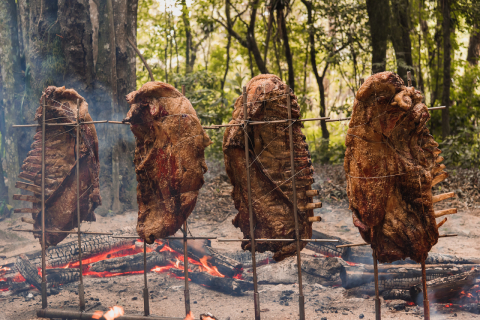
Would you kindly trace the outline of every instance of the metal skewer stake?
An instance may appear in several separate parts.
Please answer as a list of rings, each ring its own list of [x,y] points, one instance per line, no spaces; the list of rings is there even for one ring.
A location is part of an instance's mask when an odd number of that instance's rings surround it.
[[[184,291],[185,307],[186,314],[187,316],[190,311],[190,298],[188,276],[188,252],[187,231],[187,219],[186,219],[183,225],[184,232],[183,232],[184,260],[184,269],[185,287]],[[182,95],[186,96],[185,95],[185,85],[182,85]]]
[[[289,136],[290,158],[291,166],[292,182],[293,204],[293,212],[295,224],[296,247],[297,249],[297,270],[298,274],[299,296],[299,310],[300,320],[305,320],[305,306],[303,290],[302,274],[301,265],[301,242],[299,228],[297,209],[297,195],[296,190],[295,171],[296,173],[295,164],[294,154],[293,133],[293,125],[291,108],[290,91],[290,87],[286,86],[287,101],[287,105],[289,122]]]
[[[256,267],[255,244],[254,224],[251,194],[250,167],[249,158],[249,149],[248,124],[247,93],[245,85],[243,88],[243,99],[244,119],[245,121],[244,126],[245,150],[247,181],[248,198],[249,218],[250,231],[251,243],[252,267],[253,274],[254,292],[254,300],[255,316],[255,320],[260,320],[260,305],[258,289],[257,274]]]
[[[422,271],[422,278],[423,288],[423,292],[424,302],[423,300],[424,308],[424,319],[426,320],[430,320],[430,310],[428,297],[427,286],[426,282],[427,282],[426,270],[425,263],[425,259],[421,261]]]
[[[379,295],[379,289],[378,270],[378,263],[376,255],[375,250],[373,250],[374,274],[375,282],[375,308],[376,320],[381,320],[381,307]]]
[[[147,277],[147,267],[146,246],[146,242],[144,239],[143,244],[144,242],[143,250],[144,256],[143,254],[144,262],[144,287],[143,291],[144,307],[144,313],[145,317],[150,315],[149,302],[148,284]]]
[[[78,291],[80,311],[85,311],[85,306],[84,287],[83,280],[82,259],[81,236],[81,225],[80,202],[80,145],[80,101],[81,100],[77,99],[77,106],[76,141],[76,185],[77,215],[77,222],[78,244],[79,266],[79,282]],[[42,193],[45,187],[42,184]]]
[[[45,95],[43,99],[42,118],[42,160],[41,168],[42,172],[41,185],[41,227],[42,233],[41,237],[42,257],[42,282],[41,286],[42,304],[42,309],[46,309],[48,304],[46,290],[47,286],[46,279],[46,249],[45,226],[45,128],[46,106],[46,100]]]

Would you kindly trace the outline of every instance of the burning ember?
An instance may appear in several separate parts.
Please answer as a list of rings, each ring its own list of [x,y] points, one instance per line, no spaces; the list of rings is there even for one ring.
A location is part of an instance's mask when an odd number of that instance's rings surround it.
[[[112,320],[124,315],[124,310],[122,307],[118,306],[113,306],[115,307],[110,308],[110,310],[104,313],[101,311],[95,311],[93,316],[91,317],[94,319],[99,319],[103,316],[106,320]]]
[[[84,276],[88,276],[101,278],[105,278],[135,274],[143,274],[143,270],[139,270],[120,272],[101,271],[101,272],[92,270],[92,265],[98,262],[105,261],[111,259],[125,257],[143,253],[143,245],[139,246],[137,241],[137,244],[130,244],[118,247],[86,258],[82,260],[82,272]],[[171,253],[170,259],[165,259],[165,264],[156,265],[149,271],[160,273],[167,272],[171,269],[183,270],[183,266],[184,258],[183,254],[173,249],[167,244],[157,240],[157,247],[147,247],[146,252],[151,253]],[[212,276],[223,278],[226,276],[220,272],[217,267],[210,264],[211,256],[204,256],[198,260],[188,258],[190,272],[205,272]],[[6,266],[0,266],[0,291],[8,291],[9,283],[16,282],[22,282],[26,281],[23,276],[19,273],[13,276],[12,269]],[[79,261],[48,268],[49,269],[66,268],[79,268]],[[172,276],[180,279],[184,279],[184,277],[171,273]],[[234,278],[241,279],[241,275],[235,275]],[[38,267],[38,273],[41,277],[41,269]],[[10,277],[5,276],[10,273]]]

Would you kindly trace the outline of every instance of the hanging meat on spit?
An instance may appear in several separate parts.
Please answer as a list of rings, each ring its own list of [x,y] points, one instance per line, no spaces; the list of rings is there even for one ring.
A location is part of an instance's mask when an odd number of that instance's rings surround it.
[[[47,125],[45,131],[45,224],[46,230],[71,230],[78,226],[77,216],[76,151],[76,128],[68,125],[51,126],[47,124],[62,123],[76,124],[77,120],[77,98],[80,102],[79,111],[81,122],[93,121],[88,112],[88,103],[74,90],[51,86],[45,90],[40,100],[41,104],[36,112],[35,119],[42,124],[43,102],[45,97],[46,109],[45,120]],[[98,140],[94,124],[85,124],[80,127],[79,163],[80,179],[80,216],[82,221],[95,221],[94,211],[101,203],[99,187],[99,173]],[[17,182],[15,187],[33,192],[35,195],[14,195],[14,200],[20,200],[33,202],[33,208],[17,209],[17,212],[31,212],[35,230],[40,230],[41,226],[42,144],[42,127],[40,126],[34,136],[34,141],[22,167],[19,177],[32,183]],[[46,246],[56,245],[69,234],[65,233],[46,233]],[[35,237],[41,238],[40,233],[34,233]]]
[[[189,216],[195,206],[199,190],[204,182],[203,176],[207,171],[204,155],[204,149],[212,143],[203,129],[194,109],[187,98],[172,86],[161,82],[148,82],[137,91],[131,92],[126,98],[131,107],[124,121],[129,123],[136,140],[135,156],[134,161],[138,184],[137,189],[137,201],[139,207],[137,229],[138,235],[148,243],[153,243],[155,239],[162,238],[175,234]]]
[[[377,258],[381,262],[390,262],[409,257],[418,262],[423,261],[439,237],[438,229],[446,220],[437,225],[435,219],[446,214],[456,213],[456,209],[450,209],[434,212],[433,203],[451,197],[453,193],[432,197],[432,187],[445,179],[449,175],[443,171],[441,152],[425,124],[431,118],[428,109],[422,102],[423,98],[420,92],[411,87],[406,87],[399,76],[390,72],[382,72],[369,77],[357,92],[346,140],[346,149],[344,165],[347,181],[347,191],[354,222],[364,240],[372,246]]]
[[[255,238],[280,239],[295,239],[295,221],[293,209],[292,174],[291,170],[288,122],[248,125],[249,147],[249,159],[252,203],[254,219]],[[238,213],[233,220],[234,226],[240,228],[246,240],[242,242],[242,247],[245,251],[251,248],[248,198],[246,162],[243,127],[231,126],[225,132],[223,142],[224,159],[227,173],[233,186],[232,196]],[[290,94],[293,120],[299,119],[300,111],[296,98],[292,91],[287,92],[285,84],[275,75],[267,74],[254,77],[247,85],[248,121],[271,121],[288,119],[287,94]],[[312,199],[318,192],[311,189],[313,178],[313,168],[307,144],[301,130],[302,125],[299,121],[293,123],[295,163],[296,170],[295,174],[296,184],[299,228],[301,239],[311,238],[312,234],[313,209],[321,207],[321,203],[312,204]],[[274,252],[274,260],[279,261],[296,253],[296,242],[256,242],[256,251],[261,252],[270,251]],[[244,119],[243,97],[239,97],[236,101],[231,124],[240,124]],[[307,242],[302,242],[303,248]]]

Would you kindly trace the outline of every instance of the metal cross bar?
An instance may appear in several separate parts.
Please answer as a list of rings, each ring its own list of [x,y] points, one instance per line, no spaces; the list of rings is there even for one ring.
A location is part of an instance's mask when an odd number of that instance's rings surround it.
[[[46,126],[76,126],[79,124],[77,123],[45,123]],[[96,121],[80,122],[80,125],[89,124],[103,123],[107,123],[110,121],[106,120],[102,120],[100,121]],[[15,128],[24,127],[38,127],[42,125],[38,124],[27,124],[25,125],[12,125],[12,127],[17,127]]]
[[[298,241],[304,242],[337,242],[340,240],[332,239],[301,239]],[[296,239],[255,239],[256,242],[276,242],[293,241],[297,241]],[[239,242],[251,240],[249,239],[217,239],[217,241],[222,242]]]
[[[81,224],[80,201],[80,101],[81,100],[77,99],[77,110],[76,133],[76,148],[75,152],[76,162],[76,191],[77,213],[77,218],[78,244],[79,266],[79,284],[78,289],[79,303],[80,311],[85,311],[85,306],[84,287],[83,280],[82,257],[82,253],[81,240],[82,242],[81,233]]]
[[[248,98],[246,88],[244,85],[243,90],[243,98],[244,124],[244,133],[245,155],[245,160],[247,180],[248,203],[249,215],[249,221],[251,244],[252,266],[253,277],[254,287],[254,300],[255,320],[260,320],[260,305],[258,289],[257,272],[256,268],[255,243],[255,238],[253,210],[252,206],[251,193],[250,169],[249,152],[248,122],[248,115],[247,100]]]
[[[292,180],[293,206],[293,212],[295,225],[295,229],[297,261],[297,270],[299,293],[299,312],[300,320],[305,320],[305,306],[303,290],[303,286],[301,264],[301,255],[300,253],[302,246],[300,239],[299,224],[298,220],[297,203],[297,198],[296,185],[295,174],[296,170],[295,165],[295,160],[293,138],[293,122],[291,119],[292,115],[290,95],[290,87],[286,85],[287,105],[288,114],[289,122],[289,145]]]
[[[96,235],[113,235],[113,233],[103,232],[89,232],[81,231],[81,232],[73,230],[69,231],[59,230],[45,230],[45,233],[61,233],[76,234],[81,233],[79,234]],[[24,232],[39,233],[43,232],[40,230],[36,230],[18,229],[14,229],[10,231],[19,232]]]
[[[202,240],[213,239],[217,239],[217,237],[194,237],[196,236],[190,237],[185,237],[181,236],[183,237],[174,237],[158,238],[158,240],[181,240],[187,238],[185,239],[192,240]],[[112,238],[117,238],[136,239],[140,239],[140,236],[112,236]]]
[[[336,246],[336,248],[354,247],[359,246],[366,246],[370,244],[366,243],[358,243],[356,244],[348,244]],[[447,234],[443,235],[439,235],[439,238],[454,237],[459,236],[456,234]]]

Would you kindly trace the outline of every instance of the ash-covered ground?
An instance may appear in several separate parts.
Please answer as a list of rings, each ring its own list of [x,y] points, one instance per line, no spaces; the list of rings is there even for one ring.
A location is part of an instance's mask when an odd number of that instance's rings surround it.
[[[444,201],[437,208],[457,207],[460,213],[448,217],[448,222],[441,228],[441,233],[456,233],[457,237],[440,239],[431,252],[453,254],[464,257],[480,257],[480,228],[479,171],[457,169],[452,171],[452,177],[435,187],[435,194],[454,190],[458,196],[450,201]],[[241,232],[233,227],[231,221],[236,212],[230,194],[231,187],[221,162],[210,162],[205,185],[201,190],[196,208],[188,220],[190,233],[196,236],[213,236],[227,238],[242,238]],[[319,166],[316,171],[316,181],[313,187],[322,191],[318,199],[323,202],[323,208],[315,210],[316,215],[320,215],[323,220],[314,224],[315,230],[356,243],[363,242],[352,222],[345,191],[343,167]],[[309,281],[304,281],[306,319],[375,319],[373,297],[345,298],[345,289],[338,286],[327,286]],[[129,275],[110,278],[97,278],[85,277],[85,291],[88,311],[105,310],[114,305],[122,306],[127,314],[143,314],[143,275]],[[197,317],[202,313],[210,312],[220,319],[254,319],[253,292],[249,291],[243,296],[230,296],[190,282],[191,308]],[[151,315],[179,317],[184,317],[184,282],[167,272],[157,273],[148,273]],[[285,284],[259,284],[262,319],[298,319],[298,287],[295,283]],[[28,214],[15,214],[10,218],[0,222],[0,264],[13,262],[17,254],[40,250],[40,246],[30,233],[12,232],[17,228],[31,228],[31,225],[22,223],[20,219]],[[34,310],[41,307],[41,298],[37,290],[30,290],[31,297],[23,295],[0,295],[0,320],[36,319]],[[83,231],[116,231],[123,227],[136,225],[136,212],[125,213],[97,218],[97,222],[83,224]],[[398,307],[404,301],[382,301],[382,319],[423,319],[423,308],[415,306]],[[61,287],[58,294],[49,296],[48,303],[50,308],[78,310],[77,284],[70,284]],[[432,319],[480,319],[480,315],[462,311],[446,312],[433,305],[432,310]],[[212,240],[212,247],[231,252],[240,251],[240,242],[222,243]],[[305,248],[301,253],[305,259],[316,254]],[[64,241],[76,241],[76,235],[71,235]],[[280,263],[289,264],[292,258]]]

